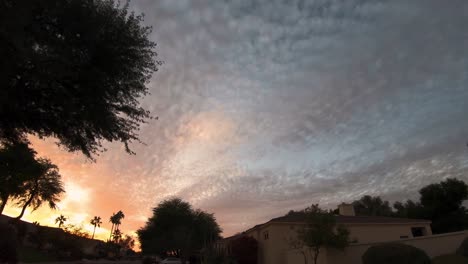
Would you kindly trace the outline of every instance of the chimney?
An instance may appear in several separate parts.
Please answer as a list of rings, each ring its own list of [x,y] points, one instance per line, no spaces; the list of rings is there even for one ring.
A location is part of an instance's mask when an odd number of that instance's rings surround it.
[[[346,216],[355,216],[354,206],[351,204],[350,204],[343,203],[338,206],[339,211],[339,215]]]

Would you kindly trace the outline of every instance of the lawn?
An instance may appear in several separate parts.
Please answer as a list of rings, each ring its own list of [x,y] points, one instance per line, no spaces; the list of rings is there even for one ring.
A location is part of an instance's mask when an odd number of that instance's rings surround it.
[[[448,255],[444,255],[436,257],[432,260],[433,262],[431,263],[436,264],[468,264],[468,258],[463,257],[463,256],[452,254]]]

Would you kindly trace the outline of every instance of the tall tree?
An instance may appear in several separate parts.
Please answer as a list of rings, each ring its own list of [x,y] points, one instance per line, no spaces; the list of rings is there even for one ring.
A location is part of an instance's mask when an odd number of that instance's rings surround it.
[[[126,218],[125,217],[124,213],[120,210],[115,214],[115,230],[119,230],[119,228],[121,224],[122,219]]]
[[[218,239],[221,230],[213,215],[199,210],[194,210],[189,203],[185,202],[180,199],[172,199],[161,202],[157,207],[153,208],[153,216],[149,218],[145,226],[137,231],[143,253],[165,254],[168,252],[174,252],[185,262],[193,251],[200,249],[205,246],[205,243],[209,243]]]
[[[151,28],[143,25],[143,16],[129,12],[128,5],[118,5],[119,1],[109,0],[36,0],[28,1],[4,0],[0,3],[0,84],[0,140],[17,141],[26,139],[26,135],[31,134],[41,137],[57,137],[60,143],[70,151],[80,151],[90,158],[102,149],[102,141],[119,141],[124,143],[127,151],[131,152],[128,146],[129,141],[138,141],[138,127],[150,118],[149,112],[140,106],[139,99],[149,93],[146,84],[162,62],[156,60],[155,43],[150,40]]]
[[[93,230],[92,239],[94,239],[94,238],[96,227],[100,227],[101,223],[102,225],[101,217],[97,216],[93,216],[95,217],[92,220],[91,218],[90,224],[94,226]]]
[[[119,230],[119,227],[121,223],[121,220],[125,217],[124,213],[120,210],[116,213],[112,213],[114,214],[110,217],[110,221],[112,224],[109,240],[111,240],[113,235],[116,230]]]
[[[109,218],[109,222],[112,224],[110,232],[109,241],[112,239],[112,235],[114,231],[114,228],[117,222],[117,218],[116,213],[113,213],[111,217]]]
[[[457,231],[466,229],[468,226],[467,219],[466,208],[462,206],[463,201],[468,198],[468,188],[467,184],[460,180],[454,178],[450,178],[438,183],[429,185],[423,188],[419,191],[420,195],[420,203],[424,210],[424,214],[427,218],[432,220],[432,228],[435,233],[441,233]]]
[[[369,195],[365,195],[358,200],[352,202],[355,210],[356,215],[373,216],[391,216],[393,213],[390,205],[388,201],[384,201],[378,196],[373,197]]]
[[[15,143],[17,144],[7,143],[0,145],[0,210],[0,214],[2,213],[8,201],[12,198],[16,198],[24,193],[24,183],[38,173],[40,173],[40,165],[36,159],[36,152],[30,148],[28,143],[22,142]]]
[[[32,206],[33,211],[40,207],[43,203],[47,203],[51,209],[55,209],[58,201],[60,201],[60,195],[65,192],[61,178],[57,166],[51,163],[48,159],[41,158],[37,160],[41,166],[41,170],[39,174],[35,175],[33,179],[26,181],[24,187],[25,191],[23,195],[19,198],[18,205],[22,206],[21,214],[16,218],[20,220],[23,216],[27,207]]]
[[[298,229],[297,233],[299,242],[296,244],[300,244],[310,249],[315,264],[317,264],[320,251],[323,248],[330,248],[343,249],[349,244],[349,231],[343,226],[336,224],[335,216],[331,213],[321,209],[318,205],[312,205],[304,210],[307,225],[303,228]],[[305,261],[308,261],[305,256]]]
[[[63,215],[62,214],[56,218],[55,221],[56,225],[58,222],[58,227],[61,228],[67,220],[67,218]]]
[[[433,233],[444,233],[464,230],[468,228],[468,215],[467,210],[462,204],[468,197],[468,185],[463,181],[453,178],[449,178],[438,183],[430,184],[419,190],[420,198],[419,202],[414,202],[409,200],[405,203],[397,202],[393,205],[396,210],[396,215],[404,217],[412,218],[427,219],[432,221],[432,229]]]

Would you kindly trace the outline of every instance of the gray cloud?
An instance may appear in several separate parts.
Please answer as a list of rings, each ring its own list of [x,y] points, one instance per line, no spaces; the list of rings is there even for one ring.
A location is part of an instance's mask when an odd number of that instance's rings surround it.
[[[110,166],[115,174],[113,185],[127,188],[125,195],[136,201],[135,212],[144,216],[160,200],[173,196],[180,196],[200,207],[215,212],[228,235],[288,211],[318,202],[330,207],[344,200],[352,200],[366,193],[379,194],[392,200],[402,197],[416,198],[415,191],[422,186],[451,175],[468,180],[465,144],[468,135],[467,110],[468,35],[463,32],[468,19],[468,4],[464,1],[386,1],[340,0],[280,1],[162,1],[139,0],[131,3],[134,10],[146,13],[145,23],[154,27],[153,38],[158,44],[158,51],[165,64],[150,83],[152,94],[142,102],[160,119],[144,126],[141,136],[148,146],[134,145],[137,157],[127,158],[115,144],[99,161]]]

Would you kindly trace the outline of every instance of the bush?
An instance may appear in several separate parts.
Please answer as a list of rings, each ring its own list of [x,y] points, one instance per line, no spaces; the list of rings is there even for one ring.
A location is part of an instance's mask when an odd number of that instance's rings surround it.
[[[388,244],[383,244],[370,247],[364,254],[362,257],[363,264],[432,264],[430,259],[425,252],[415,247],[403,244],[390,243]]]
[[[468,257],[468,238],[466,238],[461,244],[458,249],[457,248],[456,254],[461,256]]]
[[[232,253],[232,257],[236,260],[238,264],[257,264],[258,243],[256,239],[252,237],[245,235],[241,235],[230,242],[231,251]]]
[[[18,256],[17,251],[17,241],[16,237],[17,235],[15,231],[12,226],[3,224],[0,224],[0,263],[17,263]]]
[[[432,261],[433,264],[464,264],[468,263],[468,258],[459,255],[451,254],[450,255],[446,255],[435,257]]]

